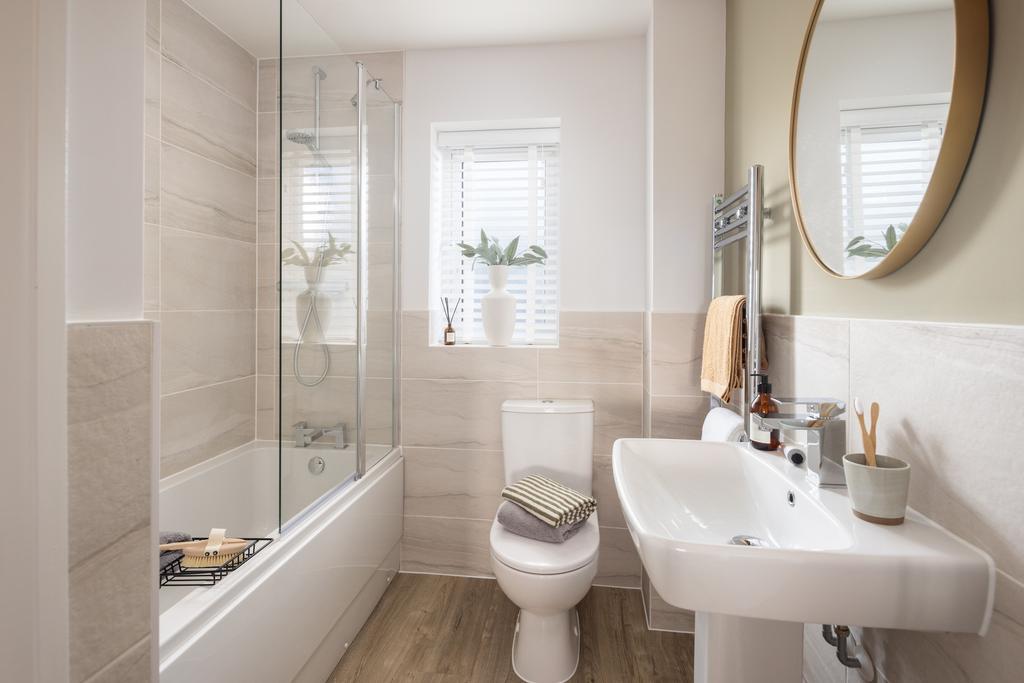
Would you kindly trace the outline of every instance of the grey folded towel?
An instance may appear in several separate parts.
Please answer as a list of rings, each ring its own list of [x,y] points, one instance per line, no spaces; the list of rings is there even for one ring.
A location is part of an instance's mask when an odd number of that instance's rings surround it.
[[[192,536],[190,534],[183,532],[160,532],[159,537],[159,544],[185,542],[193,540]],[[174,551],[166,551],[169,552],[176,552]]]
[[[160,554],[159,561],[161,570],[165,569],[165,568],[183,557],[183,553],[180,551],[165,551]]]
[[[557,526],[551,526],[518,505],[510,501],[504,501],[498,510],[497,521],[509,532],[525,537],[540,541],[551,543],[562,543],[575,535],[586,522],[586,519]]]

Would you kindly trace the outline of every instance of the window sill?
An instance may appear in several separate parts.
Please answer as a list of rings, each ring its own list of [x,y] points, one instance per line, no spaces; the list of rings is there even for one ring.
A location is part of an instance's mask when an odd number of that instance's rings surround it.
[[[505,350],[510,349],[520,349],[524,350],[533,349],[557,349],[559,344],[510,344],[506,346],[496,346],[485,343],[459,343],[452,345],[446,345],[440,342],[431,341],[428,345],[429,348],[448,349],[501,349]]]

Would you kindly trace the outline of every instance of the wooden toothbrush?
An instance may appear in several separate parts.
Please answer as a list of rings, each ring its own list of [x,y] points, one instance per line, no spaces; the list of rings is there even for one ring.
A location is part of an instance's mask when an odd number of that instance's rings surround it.
[[[871,446],[872,460],[877,466],[877,426],[880,409],[878,402],[872,402],[870,409],[871,424],[870,425],[870,434]]]
[[[873,439],[866,425],[863,410],[859,398],[855,398],[854,403],[854,409],[857,416],[862,435],[862,440],[864,447],[866,464],[870,467],[875,467],[876,463]]]

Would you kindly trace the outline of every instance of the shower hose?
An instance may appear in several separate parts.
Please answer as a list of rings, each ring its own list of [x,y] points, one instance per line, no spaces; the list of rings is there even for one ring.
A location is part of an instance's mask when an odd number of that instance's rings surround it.
[[[295,346],[293,356],[293,373],[298,383],[305,387],[315,387],[322,383],[326,378],[330,370],[331,361],[329,348],[326,342],[326,332],[323,328],[317,308],[317,300],[316,291],[311,291],[310,302],[300,329],[299,339]],[[307,343],[305,339],[311,322],[320,333],[320,340],[319,345],[323,360],[323,369],[317,378],[308,381],[300,371],[299,362],[302,346]],[[316,268],[315,282],[319,283],[321,272],[323,267],[322,260],[318,260]]]

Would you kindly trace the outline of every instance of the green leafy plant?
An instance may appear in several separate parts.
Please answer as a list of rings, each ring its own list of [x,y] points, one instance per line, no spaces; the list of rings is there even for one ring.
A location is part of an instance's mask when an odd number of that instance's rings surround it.
[[[896,225],[890,224],[883,233],[885,245],[866,239],[863,235],[852,238],[845,248],[847,257],[882,258],[889,254],[899,241],[908,228],[908,224],[902,223]]]
[[[332,234],[328,233],[328,239],[317,247],[312,254],[298,242],[290,240],[293,246],[282,250],[282,263],[286,265],[293,265],[303,267],[317,265],[325,267],[344,261],[347,255],[352,252],[352,246],[347,243],[338,244]]]
[[[462,250],[462,255],[467,258],[473,258],[473,268],[479,260],[490,266],[527,266],[536,264],[543,265],[548,257],[546,251],[538,245],[532,245],[523,251],[518,253],[519,237],[515,237],[506,247],[502,248],[498,240],[493,238],[489,238],[485,231],[481,230],[481,239],[479,244],[474,246],[461,242],[457,244]]]

